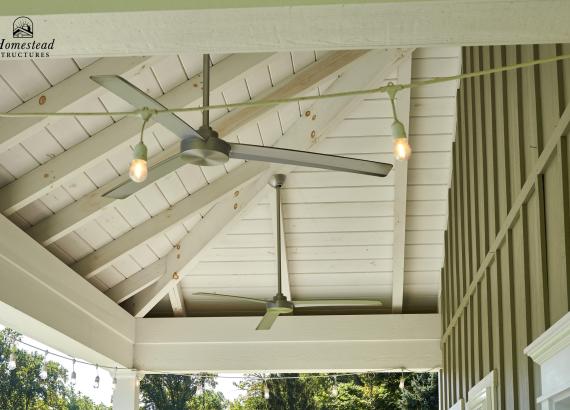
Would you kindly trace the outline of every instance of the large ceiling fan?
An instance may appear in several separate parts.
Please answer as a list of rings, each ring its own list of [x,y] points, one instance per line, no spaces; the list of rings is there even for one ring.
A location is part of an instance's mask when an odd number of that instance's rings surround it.
[[[346,306],[382,306],[382,302],[375,300],[351,299],[325,299],[289,301],[286,296],[282,293],[281,250],[281,189],[285,181],[285,175],[281,174],[277,174],[272,177],[269,183],[276,190],[276,235],[277,241],[276,245],[277,273],[277,294],[270,300],[252,298],[215,293],[199,292],[193,294],[198,295],[237,300],[258,303],[266,305],[266,312],[255,330],[269,330],[279,315],[291,313],[297,308],[327,306],[339,307]]]
[[[311,167],[383,177],[387,175],[392,168],[391,164],[317,153],[227,142],[219,138],[218,133],[210,127],[208,110],[203,110],[202,126],[197,131],[175,114],[168,112],[159,112],[152,117],[180,138],[180,148],[178,154],[155,165],[151,168],[147,178],[139,182],[127,181],[111,189],[105,196],[121,199],[129,196],[151,183],[172,172],[186,163],[203,166],[219,165],[225,163],[231,158]],[[116,75],[102,75],[90,77],[96,82],[137,108],[146,108],[152,110],[164,110],[164,106],[131,83]],[[210,66],[210,59],[207,53],[203,58],[203,106],[209,106]],[[135,147],[135,158],[144,157],[144,164],[146,172],[146,148],[141,140],[139,152]]]

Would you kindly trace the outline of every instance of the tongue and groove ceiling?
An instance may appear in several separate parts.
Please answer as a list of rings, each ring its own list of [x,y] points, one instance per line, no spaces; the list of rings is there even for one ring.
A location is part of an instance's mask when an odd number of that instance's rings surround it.
[[[43,119],[0,119],[0,210],[16,224],[107,295],[130,310],[132,296],[148,290],[168,268],[166,257],[185,239],[201,233],[195,229],[220,200],[238,194],[246,186],[231,179],[244,163],[231,159],[225,166],[207,167],[185,166],[125,200],[113,200],[100,195],[125,176],[141,122],[131,118],[103,117],[49,118]],[[457,83],[450,82],[399,93],[398,110],[409,131],[413,154],[406,167],[398,166],[384,179],[303,168],[292,169],[282,193],[285,289],[294,298],[380,298],[383,308],[351,310],[344,313],[381,312],[436,312],[447,215],[447,191],[451,174],[450,149],[454,137]],[[201,103],[201,55],[5,61],[0,62],[0,110],[34,111],[119,111],[133,108],[88,79],[91,74],[119,74],[168,106],[192,106]],[[268,187],[214,238],[183,279],[147,313],[151,316],[262,314],[263,306],[234,303],[191,295],[195,292],[214,292],[269,299],[276,291],[274,192]],[[212,104],[234,103],[286,91],[301,95],[324,93],[363,52],[297,52],[270,54],[212,55]],[[392,121],[390,107],[385,95],[368,95],[337,121],[318,145],[316,151],[393,163],[390,127]],[[273,145],[298,121],[313,121],[312,101],[246,111],[215,110],[210,115],[222,137],[243,143]],[[460,68],[459,48],[419,48],[393,66],[383,83],[459,74]],[[156,123],[144,134],[150,158],[166,157],[178,138]],[[196,129],[201,121],[200,113],[181,114]],[[333,60],[339,69],[325,72]]]

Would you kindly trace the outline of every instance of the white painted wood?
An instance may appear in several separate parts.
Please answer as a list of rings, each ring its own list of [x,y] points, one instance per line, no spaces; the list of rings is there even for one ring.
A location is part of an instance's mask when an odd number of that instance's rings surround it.
[[[52,87],[44,91],[42,95],[46,97],[44,104],[40,104],[38,99],[31,99],[15,108],[13,112],[57,112],[65,110],[78,100],[91,95],[99,95],[104,93],[104,89],[90,79],[91,75],[110,74],[126,75],[157,59],[148,57],[130,57],[128,58],[103,58]],[[0,118],[0,125],[3,130],[0,140],[0,152],[16,144],[41,131],[46,126],[54,122],[54,118],[40,117],[31,117],[27,118]],[[18,75],[26,81],[30,79],[20,71]]]
[[[279,2],[241,2],[228,4],[222,1],[192,3],[177,1],[162,5],[158,11],[155,3],[117,5],[107,0],[92,7],[80,5],[71,10],[60,5],[40,4],[35,1],[24,7],[14,5],[4,11],[5,17],[0,18],[0,26],[9,27],[15,15],[20,15],[29,10],[28,14],[41,15],[42,37],[47,40],[56,39],[56,46],[50,52],[51,57],[72,57],[169,54],[196,52],[227,53],[242,52],[338,49],[361,49],[387,47],[553,43],[569,40],[569,33],[563,17],[570,13],[570,5],[564,0],[507,1],[455,0],[411,2],[374,1],[361,3],[336,0],[323,5],[319,0],[309,4],[285,5]],[[146,27],[143,32],[131,30],[124,21],[136,21],[139,27]],[[67,29],[71,23],[82,30],[75,30],[72,36]]]
[[[261,333],[254,330],[259,319],[255,317],[159,319],[137,319],[137,342],[135,348],[135,365],[146,372],[169,371],[195,372],[200,371],[273,371],[310,372],[380,370],[405,367],[409,369],[432,369],[440,366],[441,356],[439,349],[439,316],[432,315],[419,315],[286,316],[277,321],[271,331]]]
[[[394,175],[394,235],[393,233],[394,243],[392,249],[393,268],[392,285],[392,313],[401,313],[403,306],[404,282],[404,273],[406,238],[406,213],[408,182],[408,165],[407,161],[395,161],[393,171]],[[402,123],[406,130],[410,130],[410,98],[411,92],[409,89],[399,92],[397,96],[396,106],[398,118]],[[398,83],[406,83],[410,82],[412,73],[412,56],[399,65],[398,70]],[[413,148],[413,141],[410,136],[410,143]]]
[[[80,357],[91,362],[113,366],[117,364],[124,366],[132,366],[133,345],[135,336],[134,322],[131,316],[43,248],[4,217],[0,216],[0,298],[0,314],[3,324],[58,350],[75,357]]]
[[[114,410],[139,410],[139,398],[140,394],[139,389],[139,376],[136,371],[128,370],[118,370],[114,376],[117,380],[117,383],[113,392],[112,403]]]
[[[107,296],[117,303],[121,303],[155,282],[164,274],[165,270],[164,260],[157,260],[157,261],[146,267],[141,271],[124,280],[105,292]]]
[[[0,208],[6,213],[11,213],[66,181],[74,173],[88,169],[100,162],[112,152],[122,147],[140,133],[140,119],[128,117],[121,120],[103,130],[80,144],[75,145],[43,166],[39,166],[18,180],[0,189]],[[231,57],[212,68],[212,75],[211,89],[213,93],[217,92],[228,82],[240,76],[246,70],[268,59],[271,54],[245,54]],[[195,86],[200,80],[201,76],[197,76],[158,98],[163,105],[176,107],[194,105],[198,104],[201,99],[201,89]],[[123,161],[125,170],[128,166],[128,161]]]
[[[221,229],[226,227],[259,193],[270,176],[277,171],[289,172],[288,166],[274,166],[237,196],[220,202],[196,226],[189,236],[184,239],[180,245],[181,251],[178,249],[167,256],[167,265],[170,270],[153,285],[135,296],[133,311],[135,316],[142,317],[175,285],[197,264],[199,256],[211,246],[214,239],[221,236]],[[339,122],[362,98],[351,98],[351,101],[329,100],[320,100],[313,105],[312,111],[316,113],[316,120],[304,117],[293,125],[278,142],[276,146],[300,149],[314,149],[319,141],[326,138],[327,132]],[[369,52],[351,64],[348,71],[330,87],[336,92],[366,86],[372,86],[381,82],[385,77],[409,52],[402,53],[398,51]]]
[[[187,316],[185,303],[181,287],[179,282],[177,285],[172,287],[168,294],[172,307],[173,313],[175,317],[183,317]]]
[[[114,200],[101,195],[113,187],[125,181],[128,176],[122,175],[108,182],[97,190],[58,213],[34,226],[27,232],[41,243],[48,244],[70,232],[87,219],[93,216],[98,210],[115,202]],[[260,95],[261,99],[283,98],[293,96],[316,84],[328,75],[335,74],[361,54],[361,52],[340,52],[331,53],[306,69],[295,75],[285,79],[272,89]],[[263,106],[252,109],[238,109],[212,123],[222,137],[238,132],[239,138],[242,143],[262,144],[262,140],[250,140],[251,130],[247,123],[253,123],[266,113],[271,112],[271,107]],[[192,186],[188,189],[201,188],[194,182],[199,178],[206,183],[202,176],[196,175],[197,167],[190,166],[181,168],[178,172],[183,182]],[[163,152],[150,159],[150,165],[154,164],[173,155],[176,151],[176,147],[169,147]],[[233,60],[228,60],[227,64],[231,65]],[[258,126],[254,124],[256,130]]]

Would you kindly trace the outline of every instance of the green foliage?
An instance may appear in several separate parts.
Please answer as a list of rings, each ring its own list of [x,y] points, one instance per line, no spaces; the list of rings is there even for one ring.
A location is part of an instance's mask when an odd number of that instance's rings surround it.
[[[210,390],[216,387],[215,379],[213,375],[209,375],[205,377],[197,377],[189,375],[180,375],[170,374],[166,375],[156,374],[152,375],[146,375],[142,380],[140,386],[141,396],[142,394],[145,409],[168,410],[182,410],[186,409],[199,410],[222,410],[227,408],[227,402],[221,393]],[[197,394],[199,386],[203,383],[205,388],[203,394]]]
[[[9,329],[2,329],[0,333],[0,408],[14,410],[104,410],[109,408],[102,405],[96,405],[87,397],[78,395],[67,384],[67,371],[62,366],[55,362],[48,362],[47,367],[48,376],[46,380],[40,379],[39,375],[43,361],[43,355],[13,348],[14,342],[20,338],[19,334]],[[10,354],[13,350],[16,356],[17,368],[10,372],[7,367]]]
[[[306,375],[297,379],[277,380],[270,379],[266,382],[270,393],[268,401],[264,397],[264,382],[261,375],[254,375],[241,382],[235,383],[237,387],[247,391],[230,405],[230,410],[303,410],[307,409],[328,410],[424,409],[438,409],[437,374],[411,374],[406,377],[406,386],[405,390],[400,390],[399,385],[401,375],[392,373],[371,373],[359,375],[337,375],[337,396],[333,396],[332,391],[334,383],[333,377],[310,377]],[[270,376],[292,376],[294,375],[274,374]]]

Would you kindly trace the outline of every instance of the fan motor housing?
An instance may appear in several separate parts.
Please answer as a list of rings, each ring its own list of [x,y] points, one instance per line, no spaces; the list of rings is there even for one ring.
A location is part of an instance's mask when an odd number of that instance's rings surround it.
[[[292,313],[294,309],[294,305],[287,300],[285,296],[281,294],[282,295],[276,295],[273,300],[267,303],[267,309],[271,311],[277,311],[282,314]]]
[[[225,163],[229,160],[229,155],[231,147],[228,143],[220,139],[216,136],[211,136],[205,140],[201,140],[197,138],[187,138],[181,141],[181,156],[189,163],[201,166],[210,166],[221,165]],[[211,133],[215,133],[213,129]]]

